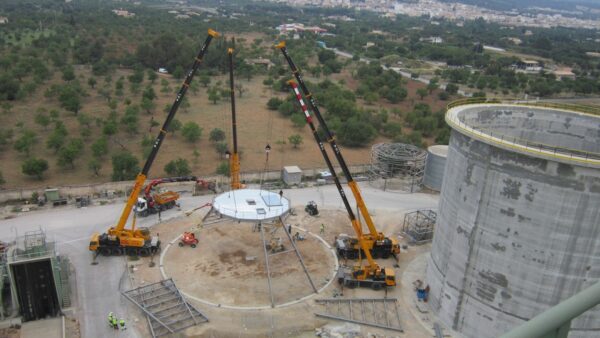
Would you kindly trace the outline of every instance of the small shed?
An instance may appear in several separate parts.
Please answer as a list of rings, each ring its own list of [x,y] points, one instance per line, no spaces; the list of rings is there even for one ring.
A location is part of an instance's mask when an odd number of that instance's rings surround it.
[[[46,189],[44,192],[45,197],[47,201],[52,202],[56,200],[60,199],[58,189]]]
[[[302,170],[297,166],[285,166],[283,169],[282,174],[282,178],[285,184],[290,185],[296,185],[301,183],[302,177]]]

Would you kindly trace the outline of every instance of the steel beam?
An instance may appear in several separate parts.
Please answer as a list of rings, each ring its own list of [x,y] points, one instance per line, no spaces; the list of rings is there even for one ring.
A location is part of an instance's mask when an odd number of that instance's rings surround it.
[[[263,225],[259,223],[260,230],[261,234],[261,238],[263,246],[265,258],[267,272],[268,282],[268,286],[271,304],[271,307],[274,308],[274,300],[272,290],[271,280],[271,276],[269,264],[269,255],[267,251],[266,244],[264,236],[264,227]]]

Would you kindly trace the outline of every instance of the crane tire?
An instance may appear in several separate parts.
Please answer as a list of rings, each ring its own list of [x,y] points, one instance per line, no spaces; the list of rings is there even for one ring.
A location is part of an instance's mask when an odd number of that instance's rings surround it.
[[[143,248],[139,250],[139,255],[143,257],[146,257],[150,255],[150,253],[149,249],[145,248]]]
[[[121,248],[114,248],[110,251],[112,251],[112,255],[117,256],[119,256],[123,254],[123,249]]]
[[[100,248],[100,251],[101,255],[106,256],[110,256],[111,254],[112,253],[110,248],[108,247],[104,247]]]

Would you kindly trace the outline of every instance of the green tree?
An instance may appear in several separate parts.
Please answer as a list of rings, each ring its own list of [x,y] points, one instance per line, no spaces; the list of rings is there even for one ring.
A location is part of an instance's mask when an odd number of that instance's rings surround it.
[[[181,121],[177,119],[173,119],[170,124],[168,128],[171,133],[172,131],[172,135],[175,135],[175,132],[181,129],[183,125]]]
[[[214,145],[215,147],[216,152],[220,155],[224,154],[228,151],[229,147],[228,147],[227,143],[223,142],[219,142]]]
[[[35,117],[35,121],[38,125],[42,126],[44,130],[46,130],[51,121],[50,117],[47,115],[42,113],[38,113]]]
[[[416,91],[417,95],[419,95],[420,99],[423,100],[425,96],[429,95],[428,94],[428,90],[425,88],[418,88]]]
[[[223,161],[217,166],[216,170],[216,174],[225,176],[229,176],[230,174],[229,162],[227,161]]]
[[[107,138],[103,136],[98,139],[91,145],[92,153],[94,157],[100,159],[104,157],[108,152],[108,142]]]
[[[200,128],[198,124],[194,122],[187,122],[182,128],[182,134],[186,140],[187,141],[191,143],[193,143],[199,140],[201,136],[202,132],[202,128]]]
[[[137,158],[128,152],[123,152],[113,155],[112,160],[113,171],[112,176],[112,181],[120,181],[131,180],[135,178],[140,171]]]
[[[288,137],[288,141],[292,144],[294,148],[297,148],[303,141],[302,136],[298,134],[295,134]]]
[[[22,173],[29,176],[34,176],[41,181],[43,178],[43,173],[49,168],[47,160],[42,159],[30,158],[23,162],[22,167]]]
[[[116,134],[118,130],[118,126],[116,121],[114,119],[110,119],[106,121],[103,127],[103,134],[109,136],[114,135]]]
[[[64,167],[70,166],[73,170],[75,167],[74,163],[77,158],[81,156],[84,148],[84,142],[80,139],[72,139],[67,145],[60,149],[58,156],[57,164],[61,167],[66,168]]]
[[[100,171],[102,167],[102,163],[99,159],[95,158],[92,158],[88,163],[88,169],[93,172],[95,176],[100,176]]]
[[[63,80],[68,82],[74,80],[76,76],[73,68],[71,65],[67,65],[62,69],[63,77],[62,75]]]
[[[267,103],[267,108],[270,110],[277,110],[279,107],[283,102],[284,101],[277,97],[273,97],[269,99]]]
[[[65,127],[61,124],[57,124],[56,128],[53,131],[49,136],[46,144],[48,149],[53,149],[55,154],[61,149],[65,142],[68,133]]]
[[[457,85],[453,83],[448,83],[446,86],[445,90],[448,94],[453,95],[457,94],[459,88],[458,85]]]
[[[292,114],[291,119],[292,122],[294,127],[297,128],[301,128],[305,125],[306,121],[304,115],[302,114]]]
[[[93,89],[94,89],[97,83],[96,79],[94,77],[90,77],[87,82],[89,86]]]
[[[62,107],[69,111],[70,111],[77,115],[81,107],[81,100],[79,91],[73,86],[68,85],[63,87],[60,93],[59,98]]]
[[[182,79],[184,75],[184,71],[182,67],[178,65],[175,69],[172,74],[174,78],[178,79]]]
[[[151,86],[147,86],[142,95],[144,99],[145,98],[146,98],[152,101],[153,100],[157,97],[154,90]]]
[[[283,116],[291,116],[296,110],[293,103],[289,101],[286,101],[279,105],[278,110]]]
[[[203,74],[199,76],[199,81],[203,86],[204,87],[208,87],[209,83],[210,85],[211,80],[210,76],[206,75],[208,74]]]
[[[165,165],[164,170],[167,174],[174,176],[182,176],[189,175],[191,172],[188,161],[187,160],[182,158],[180,158],[171,161]]]
[[[215,129],[212,129],[209,136],[209,140],[212,142],[219,142],[225,140],[225,138],[226,136],[224,131],[218,128],[213,128]]]
[[[214,103],[212,104],[216,104],[222,96],[220,94],[216,87],[215,89],[214,87],[208,90],[208,99]]]
[[[79,123],[81,127],[90,128],[91,128],[92,119],[89,115],[82,113],[80,113],[77,118],[78,122]]]
[[[1,171],[0,172],[0,185],[2,185],[6,183],[6,182]]]
[[[148,69],[147,72],[148,79],[150,80],[153,85],[158,77],[157,75],[157,73],[150,69]]]
[[[14,143],[14,149],[21,153],[25,153],[25,155],[29,156],[32,148],[36,142],[37,138],[36,134],[33,131],[29,130],[23,130],[22,134]]]

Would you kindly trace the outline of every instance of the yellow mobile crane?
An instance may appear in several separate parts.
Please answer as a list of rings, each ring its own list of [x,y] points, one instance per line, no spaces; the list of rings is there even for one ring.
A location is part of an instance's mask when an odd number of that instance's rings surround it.
[[[311,116],[294,81],[288,81],[292,88],[305,116],[306,121],[309,126],[318,145],[322,155],[331,173],[346,210],[351,221],[352,226],[357,236],[357,242],[367,260],[368,265],[364,266],[360,264],[348,270],[340,269],[337,275],[338,283],[347,287],[352,288],[359,286],[370,287],[375,290],[379,290],[385,287],[390,287],[396,285],[394,269],[388,268],[382,268],[374,261],[364,236],[361,225],[354,213],[350,205],[336,173],[314,124]]]
[[[360,242],[361,238],[371,255],[375,258],[387,258],[391,255],[395,255],[400,253],[400,247],[396,239],[386,237],[382,232],[378,232],[368,210],[360,192],[358,185],[353,179],[333,135],[329,129],[322,116],[312,95],[304,82],[300,72],[289,55],[286,48],[285,42],[283,40],[275,47],[281,50],[293,73],[310,107],[320,124],[341,168],[355,199],[359,209],[369,229],[369,233],[359,235],[359,239],[350,237],[338,239],[335,244],[338,255],[345,258],[352,259],[358,258],[367,254]],[[330,167],[330,172],[334,175],[334,170]]]
[[[244,186],[240,181],[240,163],[238,151],[237,146],[237,126],[236,121],[235,98],[234,86],[233,65],[233,56],[234,48],[228,48],[229,69],[230,81],[231,109],[232,107],[232,131],[233,151],[231,154],[228,150],[226,153],[229,159],[230,168],[231,184],[231,189],[234,190],[244,188]],[[234,42],[233,38],[231,42]]]
[[[141,172],[137,176],[133,188],[116,226],[109,228],[107,232],[102,234],[94,233],[91,238],[89,245],[89,250],[106,256],[127,254],[133,256],[147,256],[160,250],[160,241],[157,236],[151,236],[148,228],[135,228],[135,216],[131,229],[125,229],[126,224],[129,217],[141,191],[150,169],[172,121],[183,99],[209,45],[213,38],[219,35],[216,31],[209,29],[208,35],[195,60],[191,69],[188,73],[184,82],[154,143],[151,151]]]

